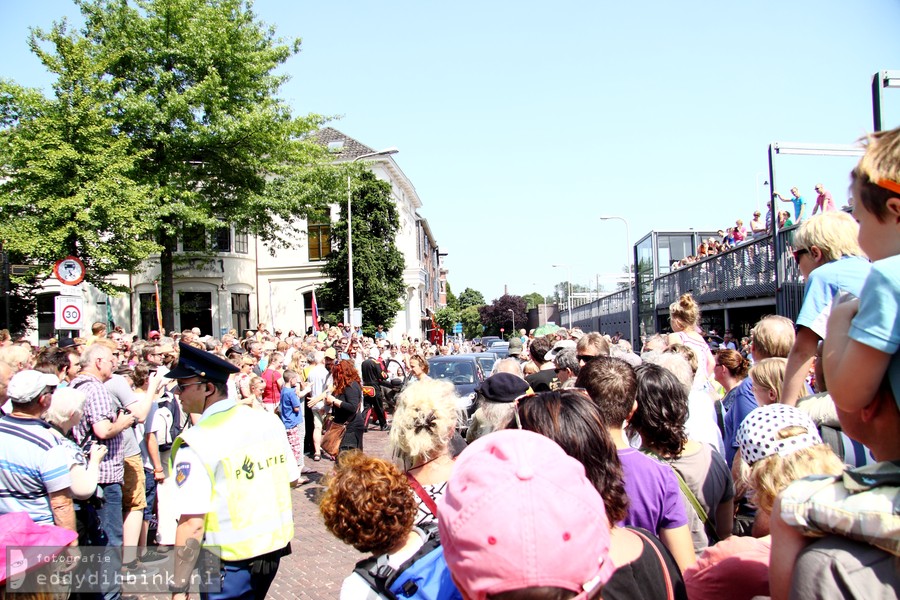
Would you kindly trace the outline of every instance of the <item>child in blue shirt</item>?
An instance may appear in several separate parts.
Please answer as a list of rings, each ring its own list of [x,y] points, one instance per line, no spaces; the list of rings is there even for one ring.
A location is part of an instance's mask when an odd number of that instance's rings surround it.
[[[823,356],[827,386],[838,409],[848,413],[864,409],[874,398],[886,375],[895,400],[900,405],[900,268],[900,129],[872,134],[865,154],[852,174],[853,214],[860,226],[858,243],[874,263],[858,299],[853,299],[834,307],[829,321]]]
[[[304,469],[304,452],[305,430],[303,418],[303,403],[302,398],[309,393],[310,388],[303,389],[300,379],[299,374],[291,370],[285,370],[283,374],[284,385],[281,390],[280,401],[280,415],[286,431],[289,442],[302,473]],[[300,477],[299,484],[307,483],[309,479],[305,477]]]

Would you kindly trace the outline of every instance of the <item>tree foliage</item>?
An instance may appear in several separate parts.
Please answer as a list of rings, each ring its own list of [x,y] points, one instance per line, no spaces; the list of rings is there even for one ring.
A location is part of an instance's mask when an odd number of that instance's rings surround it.
[[[527,323],[526,301],[520,296],[505,294],[488,305],[484,305],[478,308],[481,320],[486,328],[485,333],[492,335],[499,335],[502,327],[505,334],[510,334],[513,330],[513,315],[515,322],[515,330],[524,327]]]
[[[459,305],[461,309],[473,306],[480,306],[486,304],[484,297],[481,292],[467,287],[459,296]]]
[[[523,296],[526,303],[526,308],[529,310],[535,308],[539,305],[544,303],[544,297],[540,294],[536,292],[532,292]]]
[[[448,335],[452,334],[454,325],[459,322],[460,316],[460,311],[452,308],[449,305],[436,311],[435,316],[435,320],[438,326],[444,330]]]
[[[398,311],[402,308],[400,298],[404,291],[402,276],[404,265],[402,253],[396,248],[395,240],[399,225],[399,216],[391,194],[390,184],[377,178],[370,171],[360,170],[352,187],[352,215],[354,296],[355,304],[362,309],[365,332],[371,335],[378,324],[391,328]],[[346,203],[341,203],[340,220],[332,224],[332,250],[323,270],[330,280],[317,290],[317,298],[326,310],[339,311],[346,305],[349,294]]]
[[[5,83],[0,95],[4,133],[0,156],[13,185],[2,193],[4,216],[28,202],[36,208],[21,219],[23,232],[40,231],[40,247],[23,234],[9,240],[37,263],[75,253],[87,263],[89,281],[104,288],[103,275],[116,270],[131,270],[151,252],[159,251],[164,326],[173,327],[173,268],[179,235],[233,224],[276,248],[288,246],[300,237],[289,223],[339,199],[341,170],[325,166],[327,154],[311,135],[325,120],[317,115],[296,118],[277,94],[286,77],[275,70],[300,49],[300,40],[284,41],[256,18],[246,0],[76,0],[86,22],[80,34],[69,34],[65,22],[55,24],[51,32],[34,32],[30,46],[56,79],[56,100]]]
[[[455,310],[459,310],[461,307],[458,299],[456,295],[452,292],[450,284],[448,280],[445,285],[446,306],[451,309]]]
[[[477,306],[470,306],[463,308],[460,312],[460,319],[463,324],[463,334],[466,339],[472,339],[481,336],[485,329],[482,323],[480,313]]]

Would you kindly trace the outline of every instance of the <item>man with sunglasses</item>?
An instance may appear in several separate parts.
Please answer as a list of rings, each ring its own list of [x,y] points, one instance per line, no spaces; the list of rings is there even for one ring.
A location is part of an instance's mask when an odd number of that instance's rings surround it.
[[[599,356],[610,356],[611,352],[609,343],[604,336],[596,332],[592,332],[579,339],[576,345],[576,355],[581,365],[582,366]]]
[[[176,485],[175,502],[181,512],[176,532],[174,576],[170,588],[174,598],[180,599],[189,592],[190,575],[196,563],[201,545],[221,560],[221,592],[213,590],[218,598],[264,598],[275,576],[282,556],[290,553],[289,543],[294,533],[290,490],[302,476],[280,420],[266,411],[255,410],[228,397],[227,382],[230,375],[239,371],[232,363],[211,353],[181,343],[179,363],[167,375],[176,380],[183,410],[200,416],[195,426],[183,431],[173,443],[171,463]]]

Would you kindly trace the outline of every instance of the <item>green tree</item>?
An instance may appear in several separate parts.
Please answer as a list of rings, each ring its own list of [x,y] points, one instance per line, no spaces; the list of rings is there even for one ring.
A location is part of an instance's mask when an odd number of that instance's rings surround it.
[[[526,308],[529,310],[533,308],[536,308],[539,304],[543,304],[545,300],[543,296],[537,292],[533,292],[523,296],[523,298],[526,302]]]
[[[460,310],[460,304],[458,299],[451,289],[450,283],[446,282],[445,286],[446,306],[454,310]]]
[[[30,35],[29,46],[55,78],[52,99],[8,81],[0,81],[0,174],[8,180],[0,188],[0,235],[5,249],[31,268],[11,279],[19,291],[31,289],[28,283],[48,277],[54,262],[69,255],[79,256],[86,266],[85,279],[107,293],[121,292],[105,279],[118,270],[133,271],[157,246],[151,239],[155,211],[147,187],[139,182],[138,164],[143,155],[132,150],[129,138],[117,131],[117,124],[107,111],[114,84],[102,77],[103,71],[90,42],[68,31],[64,22],[47,32],[36,30]],[[55,53],[44,50],[39,43],[43,41],[55,49]],[[30,290],[18,298],[27,305]]]
[[[356,182],[352,185],[353,225],[353,268],[355,304],[362,309],[365,333],[371,335],[378,323],[389,329],[402,305],[399,299],[404,290],[402,275],[404,264],[403,256],[394,244],[399,225],[399,216],[391,195],[390,184],[379,179],[368,170],[357,169]],[[332,251],[322,271],[331,279],[317,290],[317,298],[327,310],[339,310],[345,306],[349,294],[346,203],[341,203],[340,220],[332,225]]]
[[[466,308],[472,306],[480,306],[486,304],[484,297],[481,292],[467,287],[459,296],[459,302],[460,308]]]
[[[465,338],[472,339],[481,336],[484,331],[484,327],[482,323],[479,311],[479,307],[475,306],[470,306],[460,310],[460,319],[463,324],[463,333]]]
[[[436,311],[435,316],[435,320],[439,327],[443,329],[448,335],[452,333],[454,324],[459,321],[460,316],[460,312],[448,306]]]
[[[276,249],[289,246],[301,236],[289,225],[295,220],[340,199],[341,171],[327,165],[327,153],[311,135],[325,120],[317,115],[296,118],[277,94],[286,77],[275,70],[300,49],[300,40],[284,41],[256,18],[246,0],[75,0],[86,20],[80,34],[68,34],[65,22],[55,24],[50,33],[35,31],[30,44],[43,63],[71,93],[60,100],[64,108],[84,96],[86,103],[70,105],[85,109],[29,146],[27,134],[12,141],[21,158],[10,166],[15,180],[26,167],[33,166],[31,199],[73,199],[58,204],[59,220],[76,223],[67,231],[41,213],[34,218],[47,254],[63,255],[71,251],[87,261],[94,283],[105,270],[132,269],[150,251],[159,250],[161,294],[164,326],[174,326],[173,281],[178,237],[190,238],[202,255],[209,250],[212,232],[232,223]],[[18,130],[24,116],[53,114],[54,101],[42,101],[34,94],[16,90],[5,107],[4,125]],[[59,148],[63,158],[78,158],[67,170],[80,176],[73,187],[51,163],[40,167],[41,149]],[[64,156],[63,145],[69,140],[80,155]],[[100,241],[109,256],[88,253]],[[96,131],[94,143],[83,139],[86,126]],[[25,253],[39,261],[45,258],[24,247]],[[83,163],[92,169],[77,171]]]

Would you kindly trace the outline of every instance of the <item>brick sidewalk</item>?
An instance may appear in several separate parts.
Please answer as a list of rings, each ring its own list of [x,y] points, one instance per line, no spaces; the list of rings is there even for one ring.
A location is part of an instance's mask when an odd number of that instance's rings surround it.
[[[333,467],[333,463],[324,458],[318,463],[307,457],[305,466],[317,472],[306,475],[313,481],[293,491],[293,504],[295,535],[292,544],[293,553],[282,560],[275,580],[267,597],[286,600],[299,598],[308,599],[338,599],[342,580],[351,573],[355,563],[366,556],[353,548],[341,542],[326,530],[318,511],[317,500],[324,489],[320,483],[322,479]],[[389,460],[388,432],[369,430],[364,437],[364,450],[368,454]]]

